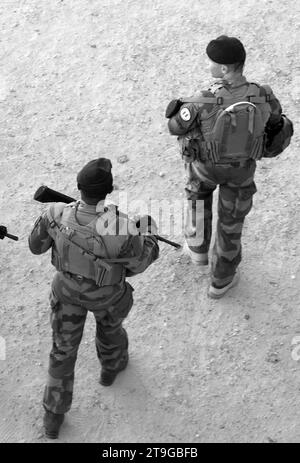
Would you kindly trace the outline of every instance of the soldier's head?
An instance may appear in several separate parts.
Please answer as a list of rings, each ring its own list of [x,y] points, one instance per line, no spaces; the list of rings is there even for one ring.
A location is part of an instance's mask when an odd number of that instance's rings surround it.
[[[111,160],[104,158],[100,158],[88,162],[80,171],[77,176],[77,186],[81,193],[82,200],[88,204],[96,204],[106,198],[107,194],[110,194],[113,190],[113,177],[111,171],[112,167]]]
[[[212,77],[217,78],[225,78],[234,74],[242,74],[246,57],[246,53],[243,45],[240,40],[234,37],[230,37],[223,35],[208,43],[206,50],[209,60],[209,67]]]

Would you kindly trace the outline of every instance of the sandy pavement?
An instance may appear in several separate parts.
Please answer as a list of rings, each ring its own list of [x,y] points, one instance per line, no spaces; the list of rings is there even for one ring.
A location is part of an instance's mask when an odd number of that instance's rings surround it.
[[[183,168],[175,140],[168,133],[164,113],[167,102],[174,97],[192,94],[210,82],[205,63],[205,48],[208,41],[222,33],[239,36],[248,51],[246,73],[249,79],[271,85],[284,110],[295,123],[295,134],[292,145],[278,159],[260,161],[256,177],[258,192],[244,229],[240,284],[219,302],[206,297],[209,276],[201,276],[181,253],[166,245],[161,244],[161,258],[143,274],[130,280],[135,289],[135,305],[125,324],[130,338],[130,364],[110,389],[98,385],[99,368],[94,345],[94,319],[89,315],[78,357],[73,406],[61,431],[59,442],[300,442],[300,362],[296,336],[300,337],[299,200],[299,39],[300,20],[299,3],[286,0],[261,1],[221,0],[100,0],[3,0],[0,5],[0,121],[1,150],[0,159],[0,221],[21,238],[18,243],[6,240],[0,242],[1,263],[0,278],[0,336],[6,340],[6,360],[0,359],[0,442],[47,442],[42,433],[41,421],[43,413],[41,402],[51,341],[49,322],[48,294],[53,271],[48,254],[38,257],[31,255],[27,245],[28,233],[43,207],[31,200],[35,189],[43,183],[76,197],[76,172],[89,160],[99,156],[112,158],[117,189],[110,197],[116,202],[120,191],[126,191],[130,201],[137,199],[183,200]],[[127,155],[128,163],[117,163],[119,155]],[[183,241],[182,236],[170,236],[175,240]]]

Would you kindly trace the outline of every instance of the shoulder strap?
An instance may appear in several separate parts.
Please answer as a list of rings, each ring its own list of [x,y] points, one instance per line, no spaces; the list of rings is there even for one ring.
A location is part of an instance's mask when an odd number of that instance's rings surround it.
[[[249,85],[247,93],[247,97],[249,102],[253,103],[262,104],[268,102],[270,97],[268,92],[267,91],[265,95],[261,95],[260,88],[261,90],[261,86],[254,82],[250,82]]]
[[[248,102],[256,104],[262,104],[270,101],[270,96],[272,92],[271,88],[268,85],[260,86],[256,83],[250,82],[246,97]],[[208,103],[215,104],[220,106],[227,105],[231,105],[240,102],[242,98],[229,98],[222,96],[207,97],[205,96],[198,96],[190,98],[182,98],[179,100],[183,103],[204,103],[202,104]],[[265,95],[260,96],[260,90],[262,87],[265,91]]]
[[[273,93],[273,92],[270,86],[266,84],[260,86],[260,90],[263,90],[263,92],[265,95],[266,101],[269,102],[271,101],[271,96]]]
[[[223,103],[223,97],[208,97],[198,96],[200,97],[186,98],[182,98],[179,100],[183,103],[208,103],[222,105]]]

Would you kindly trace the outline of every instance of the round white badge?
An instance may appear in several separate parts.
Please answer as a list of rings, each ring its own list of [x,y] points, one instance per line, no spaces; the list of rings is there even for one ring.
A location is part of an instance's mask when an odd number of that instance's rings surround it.
[[[185,107],[181,109],[180,114],[181,118],[185,121],[189,121],[191,119],[191,115],[189,109]]]

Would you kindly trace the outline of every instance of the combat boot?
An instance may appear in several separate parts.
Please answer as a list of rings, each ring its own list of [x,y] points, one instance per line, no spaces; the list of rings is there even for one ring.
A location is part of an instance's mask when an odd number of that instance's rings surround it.
[[[101,385],[106,386],[111,386],[115,380],[119,372],[125,370],[128,364],[128,353],[126,357],[120,367],[116,370],[110,370],[102,368],[99,382],[100,382]]]
[[[46,410],[45,413],[43,420],[44,427],[45,431],[45,434],[47,438],[54,439],[58,438],[59,430],[64,420],[64,414],[56,414],[50,411]]]
[[[219,299],[225,295],[229,289],[230,289],[235,286],[236,286],[239,281],[240,275],[239,270],[237,270],[233,277],[232,281],[223,287],[218,287],[212,283],[209,288],[208,291],[208,296],[211,298],[215,299]]]

